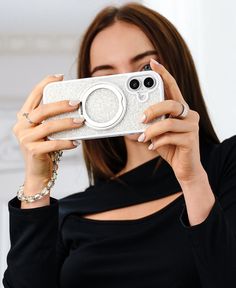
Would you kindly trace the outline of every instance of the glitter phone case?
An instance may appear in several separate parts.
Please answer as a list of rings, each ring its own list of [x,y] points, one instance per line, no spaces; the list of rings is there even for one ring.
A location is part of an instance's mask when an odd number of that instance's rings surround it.
[[[46,119],[44,122],[61,118],[75,118],[83,116],[85,119],[84,125],[79,128],[75,128],[50,134],[47,139],[54,140],[59,140],[92,139],[108,137],[112,137],[143,132],[147,127],[157,121],[161,120],[164,116],[157,118],[147,124],[141,123],[141,117],[145,109],[154,104],[164,100],[164,93],[163,82],[159,74],[151,70],[145,71],[85,78],[50,83],[44,88],[42,102],[45,104],[65,100],[81,100],[80,107],[75,111],[56,115]]]

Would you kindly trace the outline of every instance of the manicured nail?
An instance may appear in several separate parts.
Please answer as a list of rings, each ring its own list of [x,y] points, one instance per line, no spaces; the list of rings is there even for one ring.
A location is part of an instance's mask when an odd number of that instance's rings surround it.
[[[145,134],[143,133],[139,136],[138,141],[139,142],[143,142],[145,138]]]
[[[82,143],[78,140],[74,140],[72,141],[74,146],[78,146]]]
[[[154,146],[152,142],[148,147],[149,150],[152,150]]]
[[[145,114],[143,114],[141,120],[141,122],[144,122],[146,119],[147,118]]]
[[[82,101],[78,100],[70,100],[69,103],[70,106],[76,106]]]
[[[152,58],[151,57],[151,62],[157,65],[160,65],[160,63],[154,59]]]
[[[64,76],[64,74],[54,74],[55,77],[59,78]]]
[[[83,118],[85,117],[80,117],[82,118],[73,118],[73,122],[76,123],[83,123],[85,119]]]

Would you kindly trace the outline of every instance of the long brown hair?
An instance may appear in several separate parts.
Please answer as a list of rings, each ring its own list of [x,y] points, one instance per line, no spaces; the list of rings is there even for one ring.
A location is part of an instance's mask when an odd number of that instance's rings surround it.
[[[93,40],[100,31],[118,21],[124,21],[138,26],[146,35],[150,39],[158,54],[158,61],[163,64],[175,79],[181,91],[184,98],[189,105],[190,109],[197,111],[200,115],[199,130],[200,137],[204,137],[204,140],[219,144],[219,140],[215,132],[209,117],[205,103],[202,94],[195,66],[190,52],[185,42],[175,27],[167,19],[157,12],[138,3],[129,3],[119,7],[109,6],[100,11],[90,25],[84,35],[79,49],[77,74],[78,78],[90,77],[90,48]],[[90,185],[95,184],[98,179],[109,179],[117,173],[125,166],[127,159],[127,153],[123,135],[116,137],[87,140],[82,140],[82,147]]]

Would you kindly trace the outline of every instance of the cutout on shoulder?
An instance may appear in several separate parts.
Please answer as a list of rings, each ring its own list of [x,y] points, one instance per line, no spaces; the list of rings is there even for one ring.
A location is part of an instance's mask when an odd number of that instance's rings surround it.
[[[168,205],[176,199],[181,195],[184,193],[182,191],[177,193],[158,199],[126,207],[110,210],[102,212],[84,215],[81,217],[84,218],[95,220],[136,220],[147,216],[159,211]]]

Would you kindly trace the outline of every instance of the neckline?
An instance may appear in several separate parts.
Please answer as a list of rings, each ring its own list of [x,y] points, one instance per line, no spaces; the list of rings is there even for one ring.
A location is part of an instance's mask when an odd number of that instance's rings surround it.
[[[174,193],[181,191],[181,188],[170,165],[165,160],[161,158],[162,161],[160,166],[153,172],[159,157],[161,157],[158,154],[157,156],[128,171],[116,178],[122,180],[121,183],[115,179],[106,180],[102,179],[97,184],[90,186],[82,193],[77,193],[72,197],[67,198],[63,202],[63,207],[60,212],[66,215],[70,210],[70,213],[75,213],[79,215],[96,213],[128,206],[141,203],[152,200],[161,198]]]
[[[158,155],[153,158],[144,162],[141,164],[129,170],[124,173],[123,173],[119,176],[116,177],[116,178],[124,180],[122,179],[129,177],[134,174],[136,174],[137,171],[142,171],[145,167],[145,169],[150,166],[151,168],[155,162],[160,158],[160,155]],[[111,181],[115,179],[110,179]]]
[[[137,204],[152,200],[161,198],[174,193],[181,191],[181,187],[170,164],[162,158],[160,158],[161,162],[157,169],[154,169],[160,155],[158,155],[151,159],[113,179],[97,178],[95,184],[88,187],[82,193],[78,192],[61,199],[60,212],[60,226],[65,216],[72,213],[79,215],[96,213],[124,207],[131,205]],[[201,155],[201,160],[203,161],[204,167],[208,164],[208,158],[212,148],[212,146],[201,145],[200,149]],[[133,223],[142,223],[142,218],[135,221],[129,220]],[[159,215],[160,211],[154,214],[155,215]],[[151,218],[152,218],[151,214],[149,217],[143,219]],[[115,179],[122,180],[120,182]]]
[[[170,209],[171,207],[175,207],[181,200],[182,202],[184,198],[183,193],[162,208],[152,213],[142,217],[134,219],[130,219],[120,220],[119,219],[115,220],[100,220],[88,218],[85,218],[80,215],[76,217],[81,221],[97,225],[101,224],[101,225],[105,224],[104,225],[110,224],[115,225],[125,224],[123,225],[136,224],[147,224],[148,221],[152,221],[153,218],[158,217],[162,214],[165,213],[167,213]]]

